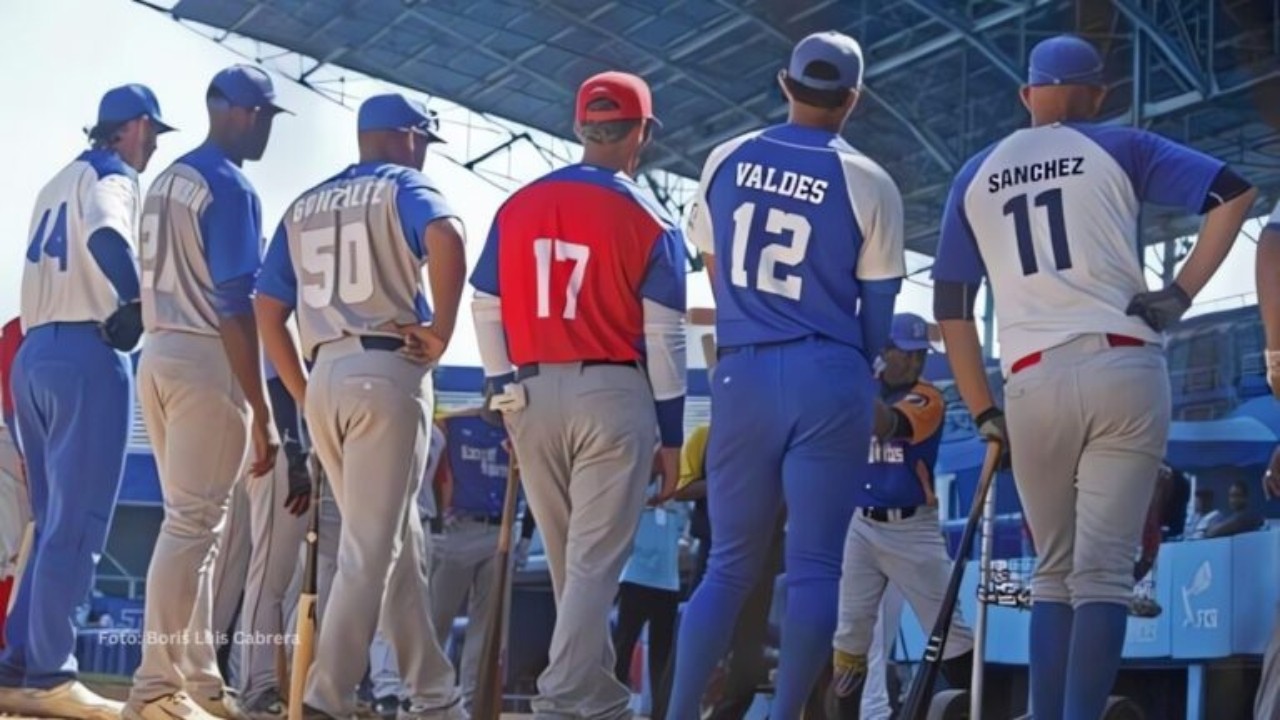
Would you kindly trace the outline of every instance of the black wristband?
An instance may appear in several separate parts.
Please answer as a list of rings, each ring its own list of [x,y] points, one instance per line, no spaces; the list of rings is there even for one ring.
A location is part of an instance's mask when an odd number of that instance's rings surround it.
[[[989,408],[978,415],[974,419],[975,424],[980,427],[988,421],[1003,416],[1003,413],[999,407],[993,405]]]

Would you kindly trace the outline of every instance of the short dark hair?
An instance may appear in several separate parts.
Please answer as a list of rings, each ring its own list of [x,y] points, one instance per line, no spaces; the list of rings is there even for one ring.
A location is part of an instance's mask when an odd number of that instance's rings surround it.
[[[89,139],[96,144],[109,144],[114,141],[116,135],[123,127],[125,123],[115,122],[99,123],[88,130]]]
[[[644,121],[636,119],[583,123],[580,127],[580,133],[583,140],[598,144],[613,144],[619,142],[626,137],[638,126]],[[598,111],[618,110],[619,106],[615,101],[605,98],[590,101],[587,105],[587,110]]]
[[[796,102],[825,109],[835,109],[844,104],[852,94],[851,90],[844,88],[825,90],[815,89],[803,84],[788,74],[784,75],[783,81],[790,95]],[[823,61],[814,61],[805,66],[804,73],[807,77],[823,80],[835,80],[839,78],[839,71],[833,64]]]
[[[1234,490],[1238,489],[1241,493],[1247,496],[1249,493],[1248,484],[1241,480],[1237,480],[1232,482],[1230,486],[1230,490]]]

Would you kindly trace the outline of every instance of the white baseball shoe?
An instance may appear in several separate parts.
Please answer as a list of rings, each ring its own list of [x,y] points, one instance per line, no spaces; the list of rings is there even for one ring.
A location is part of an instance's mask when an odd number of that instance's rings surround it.
[[[125,704],[122,716],[124,720],[218,720],[206,711],[194,700],[184,692],[178,692],[143,703],[130,702]]]
[[[46,718],[65,718],[71,720],[120,720],[123,703],[106,699],[93,692],[75,679],[46,690],[27,688],[6,688],[0,692],[0,712],[26,716]]]

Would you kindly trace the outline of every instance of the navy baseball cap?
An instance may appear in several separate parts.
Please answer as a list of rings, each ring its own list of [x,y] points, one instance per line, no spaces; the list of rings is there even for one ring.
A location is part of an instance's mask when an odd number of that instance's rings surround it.
[[[861,87],[863,74],[863,56],[861,46],[852,37],[833,31],[826,31],[809,35],[797,43],[792,52],[787,75],[793,80],[813,90],[856,90]]]
[[[399,131],[410,132],[425,136],[429,142],[446,142],[439,134],[439,121],[437,113],[426,108],[425,104],[395,93],[370,96],[362,103],[358,111],[358,128],[359,132],[372,131]]]
[[[233,106],[250,109],[260,108],[275,113],[284,112],[293,114],[275,103],[276,96],[270,76],[260,68],[251,65],[237,64],[216,73],[208,89],[217,91]]]
[[[100,100],[97,121],[94,131],[100,132],[108,128],[112,128],[142,116],[148,117],[156,128],[158,134],[176,129],[163,121],[157,99],[153,92],[145,85],[133,83],[113,88],[107,91]]]
[[[890,340],[893,346],[904,351],[916,351],[929,349],[932,345],[929,338],[929,330],[928,323],[920,316],[910,313],[901,313],[893,315],[890,333]]]
[[[1103,60],[1094,46],[1078,36],[1070,35],[1059,35],[1040,42],[1031,50],[1028,74],[1028,86],[1074,85],[1103,86]]]

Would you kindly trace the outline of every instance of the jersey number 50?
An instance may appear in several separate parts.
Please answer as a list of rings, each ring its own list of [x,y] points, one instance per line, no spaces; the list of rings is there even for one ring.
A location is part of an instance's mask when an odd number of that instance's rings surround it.
[[[795,267],[804,261],[811,232],[811,224],[804,216],[770,208],[765,220],[765,232],[774,235],[790,234],[792,240],[788,243],[770,243],[761,249],[755,282],[757,289],[794,300],[799,300],[803,284],[803,277],[789,274],[782,277],[778,276],[776,266]],[[733,215],[734,227],[732,242],[732,262],[730,279],[734,286],[750,288],[746,262],[747,246],[756,208],[755,203],[747,202],[739,206]]]
[[[331,226],[302,231],[299,240],[301,267],[309,276],[302,287],[302,299],[309,307],[322,308],[331,304],[336,289],[338,299],[345,304],[354,304],[366,301],[372,297],[374,289],[370,246],[367,228],[363,222],[351,222],[340,226]]]

